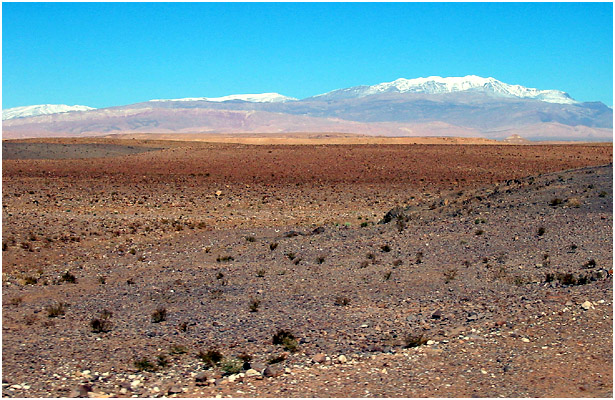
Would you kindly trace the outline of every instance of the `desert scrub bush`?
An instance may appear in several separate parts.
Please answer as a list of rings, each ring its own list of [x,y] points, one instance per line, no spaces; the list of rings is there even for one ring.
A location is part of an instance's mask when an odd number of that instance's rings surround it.
[[[478,236],[482,235],[484,234],[484,230],[480,229],[479,229],[475,231],[475,235]]]
[[[582,205],[582,204],[581,200],[575,197],[567,199],[567,204],[569,207],[578,208]]]
[[[346,306],[350,304],[350,300],[348,297],[344,296],[336,296],[335,298],[334,305],[339,306]]]
[[[76,283],[76,279],[75,275],[74,275],[68,271],[61,275],[60,280],[61,282],[72,283]]]
[[[243,362],[243,364],[242,368],[245,370],[247,370],[251,368],[251,366],[250,364],[253,358],[252,356],[244,352],[237,356],[237,358]]]
[[[390,278],[392,274],[392,271],[390,271],[386,272],[383,276],[383,279],[384,281],[388,281]]]
[[[216,260],[217,262],[221,262],[234,261],[234,258],[232,256],[228,256],[228,255],[226,256],[218,256]]]
[[[224,278],[224,274],[220,271],[218,273],[217,271],[216,278],[218,280],[219,280],[223,278]]]
[[[443,272],[443,274],[445,279],[445,283],[449,283],[456,278],[458,272],[457,268],[450,268]]]
[[[258,269],[256,272],[257,277],[263,278],[266,274],[266,270],[264,269]]]
[[[112,328],[112,324],[110,320],[112,316],[112,312],[105,309],[100,312],[99,317],[94,318],[90,321],[90,325],[92,332],[96,333],[100,333],[109,332]]]
[[[420,252],[420,251],[416,253],[416,258],[415,263],[417,264],[421,264],[423,261],[423,252]]]
[[[261,302],[261,300],[254,298],[253,298],[250,300],[249,307],[250,312],[257,312],[260,306]]]
[[[561,198],[554,198],[549,202],[550,206],[555,207],[561,205],[563,202]]]
[[[545,234],[546,230],[544,227],[539,227],[539,229],[537,231],[537,235],[539,236],[543,236]]]
[[[182,345],[172,345],[169,350],[169,353],[172,355],[177,355],[186,354],[188,351],[187,347],[186,347]]]
[[[25,286],[26,285],[36,285],[39,279],[33,276],[27,276],[23,278]]]
[[[99,276],[97,279],[98,283],[102,285],[106,284],[106,277],[104,276]]]
[[[594,259],[590,259],[590,260],[583,264],[583,268],[587,269],[596,267],[596,261]]]
[[[319,258],[318,256],[316,260],[318,264],[323,264],[325,260],[325,257],[324,256],[320,256]]]
[[[396,227],[399,233],[401,233],[406,229],[407,225],[407,221],[408,221],[407,217],[401,215],[397,217],[396,222]]]
[[[295,259],[296,256],[295,253],[291,252],[287,253],[286,254],[286,255],[291,261]]]
[[[158,307],[151,315],[151,322],[155,323],[159,323],[165,321],[167,317],[167,312],[166,308],[162,307]]]
[[[9,305],[15,306],[19,306],[23,301],[23,297],[13,297],[15,298],[11,298],[8,302]]]
[[[602,198],[606,197],[609,194],[605,191],[601,191],[598,196]]]
[[[215,348],[211,348],[205,352],[201,351],[197,352],[197,358],[199,358],[208,368],[212,368],[219,364],[223,357],[222,353]]]
[[[237,358],[224,358],[220,365],[221,370],[223,371],[225,375],[230,375],[239,373],[242,370],[244,362]]]
[[[273,242],[269,244],[269,247],[271,251],[275,250],[278,246],[278,243],[277,242]]]
[[[50,318],[54,318],[63,315],[65,315],[67,306],[69,306],[67,304],[62,302],[59,302],[53,305],[48,305],[46,308],[47,316]]]
[[[367,222],[362,222],[360,225],[361,228],[364,228],[368,226],[370,224]]]
[[[391,251],[391,247],[387,244],[381,246],[381,251],[384,252],[389,252]]]
[[[157,369],[156,365],[154,365],[147,357],[143,357],[134,361],[134,367],[140,372],[144,371],[151,372],[155,372]]]
[[[245,239],[247,242],[255,242],[255,240],[256,240],[254,236],[246,236]]]
[[[287,350],[291,352],[297,351],[298,347],[298,343],[295,337],[291,332],[286,330],[280,329],[273,337],[272,341],[274,345],[281,345]]]
[[[161,368],[165,368],[169,366],[169,363],[166,356],[162,354],[158,355],[157,354],[156,361],[157,367]]]
[[[427,339],[422,335],[412,335],[410,334],[405,336],[404,341],[404,348],[412,348],[424,345],[427,343]]]
[[[401,259],[397,259],[392,262],[392,263],[394,267],[397,267],[403,264],[403,261]]]

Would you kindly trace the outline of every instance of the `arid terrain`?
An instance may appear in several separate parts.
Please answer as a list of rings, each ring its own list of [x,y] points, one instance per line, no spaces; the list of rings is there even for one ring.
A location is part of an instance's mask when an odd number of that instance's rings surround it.
[[[359,144],[356,138],[324,138],[281,145],[275,138],[257,143],[247,138],[233,142],[155,140],[140,137],[3,141],[2,204],[2,376],[4,397],[613,397],[613,187],[612,144],[518,145],[452,139],[414,144],[388,141]]]

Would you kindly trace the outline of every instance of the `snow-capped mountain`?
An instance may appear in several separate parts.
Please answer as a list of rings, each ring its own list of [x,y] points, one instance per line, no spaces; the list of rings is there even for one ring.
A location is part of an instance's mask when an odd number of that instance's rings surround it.
[[[534,99],[551,103],[572,104],[578,103],[566,93],[558,90],[542,90],[516,85],[507,84],[490,77],[486,78],[473,75],[462,77],[445,77],[433,76],[425,78],[406,79],[401,78],[391,82],[382,83],[370,86],[359,86],[337,90],[312,97],[318,99],[335,100],[353,98],[359,98],[382,93],[421,93],[434,94],[460,92],[482,92],[496,96],[513,98]]]
[[[494,79],[470,75],[465,77],[398,79],[394,81],[370,86],[360,86],[337,90],[317,96],[299,100],[276,93],[242,94],[219,97],[208,97],[155,100],[94,110],[81,106],[54,106],[50,105],[23,107],[3,111],[2,135],[4,139],[12,138],[103,135],[137,133],[206,133],[337,132],[392,136],[438,135],[443,136],[472,136],[500,139],[516,134],[528,139],[612,141],[613,110],[600,102],[577,102],[564,92],[556,90],[542,90],[507,84]],[[51,112],[56,114],[44,116],[39,115]],[[68,112],[76,109],[89,111]]]
[[[77,111],[83,111],[92,110],[95,108],[79,105],[72,106],[60,104],[44,104],[42,105],[37,105],[17,107],[4,110],[2,110],[2,120],[29,117],[40,115],[63,113]]]
[[[224,97],[210,98],[205,97],[197,98],[164,99],[159,99],[151,100],[152,102],[171,101],[206,101],[215,102],[236,101],[240,101],[262,103],[276,103],[292,101],[296,101],[298,99],[275,93],[264,93],[260,94],[242,94],[223,96]]]

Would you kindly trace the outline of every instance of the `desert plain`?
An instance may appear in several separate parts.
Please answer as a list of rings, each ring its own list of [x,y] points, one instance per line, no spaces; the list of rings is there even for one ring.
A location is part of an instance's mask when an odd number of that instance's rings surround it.
[[[2,141],[2,392],[4,397],[613,397],[612,174],[612,144],[558,144],[518,145],[471,139],[417,139],[364,141],[351,137],[324,137],[307,140],[190,138],[142,137],[131,138],[34,139]]]

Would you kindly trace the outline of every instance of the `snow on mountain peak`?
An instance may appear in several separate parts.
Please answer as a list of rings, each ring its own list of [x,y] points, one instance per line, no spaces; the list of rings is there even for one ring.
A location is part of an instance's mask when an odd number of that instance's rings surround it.
[[[566,93],[558,90],[542,90],[504,83],[492,77],[485,78],[474,75],[470,75],[463,77],[448,77],[432,76],[424,78],[407,79],[401,78],[391,82],[387,82],[369,86],[361,86],[345,89],[340,89],[314,97],[343,98],[363,97],[375,94],[386,93],[425,93],[434,94],[467,91],[479,91],[502,97],[513,97],[534,99],[554,103],[571,104],[578,103]]]
[[[165,101],[201,101],[220,102],[236,100],[250,102],[269,103],[280,102],[295,101],[298,99],[275,93],[263,93],[259,94],[242,94],[223,96],[224,97],[210,98],[205,97],[197,98],[164,99],[149,100],[158,102]]]
[[[93,110],[95,108],[79,105],[72,106],[60,104],[45,104],[41,105],[37,105],[17,107],[4,110],[2,110],[2,121],[17,118],[30,117],[40,115],[44,115],[69,112]]]

